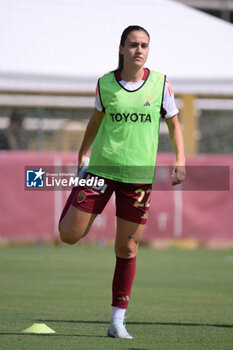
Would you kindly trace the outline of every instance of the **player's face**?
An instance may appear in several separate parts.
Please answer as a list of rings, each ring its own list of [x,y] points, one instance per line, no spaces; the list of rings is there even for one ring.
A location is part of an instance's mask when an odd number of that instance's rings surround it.
[[[127,37],[124,46],[120,46],[120,52],[124,57],[124,68],[126,68],[133,65],[135,66],[142,67],[145,63],[147,59],[149,50],[149,38],[145,32],[143,31],[132,31]]]

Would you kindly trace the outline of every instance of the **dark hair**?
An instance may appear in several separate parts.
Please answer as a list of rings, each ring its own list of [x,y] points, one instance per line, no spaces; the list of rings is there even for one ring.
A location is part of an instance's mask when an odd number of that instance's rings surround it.
[[[144,31],[147,35],[150,40],[150,36],[146,29],[143,28],[143,27],[136,25],[130,25],[132,26],[128,26],[123,32],[121,36],[120,46],[124,46],[126,40],[129,34],[133,31]],[[123,55],[119,53],[119,58],[118,65],[118,69],[122,69],[123,67]]]

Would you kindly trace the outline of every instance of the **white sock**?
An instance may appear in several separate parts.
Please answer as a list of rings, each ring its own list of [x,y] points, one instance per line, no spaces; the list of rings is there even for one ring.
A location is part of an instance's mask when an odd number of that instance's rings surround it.
[[[117,307],[112,307],[112,319],[120,319],[124,320],[125,314],[126,313],[126,309],[121,308]]]

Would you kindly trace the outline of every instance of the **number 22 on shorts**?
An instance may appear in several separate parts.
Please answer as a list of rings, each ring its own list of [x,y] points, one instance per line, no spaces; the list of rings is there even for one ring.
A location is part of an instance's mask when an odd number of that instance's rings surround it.
[[[145,191],[142,189],[138,189],[134,192],[136,193],[140,193],[140,194],[139,198],[135,201],[134,206],[141,207],[149,207],[150,203],[151,191],[151,189],[149,189]]]

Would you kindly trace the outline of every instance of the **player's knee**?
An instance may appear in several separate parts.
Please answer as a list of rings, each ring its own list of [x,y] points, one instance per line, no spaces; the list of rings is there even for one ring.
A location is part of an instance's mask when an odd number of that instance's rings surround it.
[[[60,238],[62,242],[68,244],[72,245],[76,243],[78,240],[74,236],[70,234],[70,231],[69,233],[62,230],[60,230]]]
[[[62,242],[72,245],[76,243],[81,239],[82,235],[78,232],[72,229],[69,229],[60,225],[59,228],[60,238]]]
[[[129,242],[127,243],[129,244],[118,247],[116,247],[116,256],[123,258],[128,259],[134,258],[137,254],[138,244],[137,244],[134,242]]]

